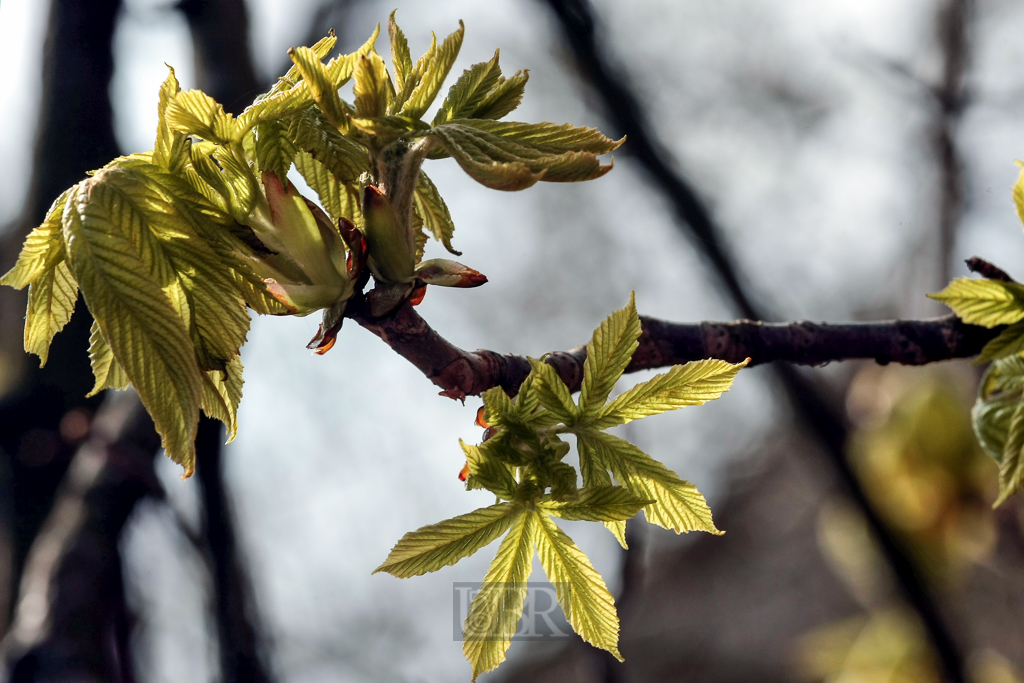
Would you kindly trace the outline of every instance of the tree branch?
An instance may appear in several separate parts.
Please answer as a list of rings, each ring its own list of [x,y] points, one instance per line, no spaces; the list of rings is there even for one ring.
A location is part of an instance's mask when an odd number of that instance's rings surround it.
[[[779,361],[802,365],[820,365],[837,360],[870,359],[882,364],[920,365],[976,355],[1002,328],[988,329],[964,323],[952,315],[934,319],[864,323],[768,323],[749,321],[680,324],[641,315],[643,331],[637,350],[626,372],[665,367],[710,357],[737,363],[750,357],[750,366]],[[466,351],[445,340],[407,302],[381,319],[370,316],[363,300],[353,300],[347,316],[382,339],[390,347],[413,364],[447,396],[461,399],[499,385],[513,396],[531,368],[524,356],[484,350]],[[587,347],[580,346],[549,354],[546,359],[573,392],[580,388]]]

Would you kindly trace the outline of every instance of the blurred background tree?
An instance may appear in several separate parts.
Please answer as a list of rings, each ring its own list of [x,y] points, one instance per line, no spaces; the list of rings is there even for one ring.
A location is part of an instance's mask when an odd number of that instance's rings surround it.
[[[423,315],[459,345],[535,354],[576,344],[635,288],[642,312],[678,321],[750,317],[860,319],[939,314],[923,295],[940,287],[972,253],[995,256],[1012,273],[1024,250],[1009,194],[1024,133],[1018,124],[1024,86],[1018,42],[1024,9],[1004,0],[924,0],[908,4],[758,0],[631,4],[509,1],[398,4],[415,53],[430,29],[466,19],[468,35],[457,71],[501,46],[503,65],[532,70],[523,120],[573,121],[631,135],[618,169],[593,187],[540,188],[514,195],[483,194],[453,169],[434,176],[451,207],[464,249],[477,253],[492,283],[470,296],[431,295]],[[456,437],[475,438],[471,409],[437,398],[428,382],[370,335],[348,329],[328,357],[306,357],[309,320],[256,321],[245,351],[248,380],[239,439],[221,452],[219,430],[203,423],[197,481],[178,482],[132,399],[88,401],[87,320],[82,306],[41,371],[21,352],[22,297],[6,287],[0,293],[0,616],[6,674],[12,681],[117,680],[432,680],[468,676],[451,625],[451,581],[478,579],[483,569],[473,561],[412,585],[369,573],[402,531],[465,509]],[[745,370],[733,392],[696,418],[684,411],[629,435],[707,492],[725,537],[675,538],[631,522],[632,549],[624,557],[610,537],[570,529],[620,595],[625,665],[613,665],[581,643],[517,643],[497,679],[761,681],[944,680],[951,660],[971,681],[1013,681],[1024,668],[1024,540],[1018,499],[992,513],[994,470],[973,445],[967,412],[976,376],[966,362],[939,372],[846,364],[809,373]],[[49,1],[3,1],[0,30],[17,75],[3,96],[4,168],[17,170],[0,191],[3,269],[58,192],[116,155],[150,148],[163,61],[176,67],[185,87],[201,87],[235,112],[283,71],[288,45],[309,43],[334,27],[346,51],[394,7],[364,0]],[[886,524],[953,642],[943,654],[905,595],[864,513]],[[384,476],[407,493],[371,527],[352,524],[352,517]],[[596,16],[596,60],[587,61],[587,15]],[[638,106],[609,86],[601,73],[622,76]]]

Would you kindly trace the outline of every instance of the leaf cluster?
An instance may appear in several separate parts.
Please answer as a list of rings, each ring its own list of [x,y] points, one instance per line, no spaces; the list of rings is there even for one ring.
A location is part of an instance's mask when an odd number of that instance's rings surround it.
[[[463,25],[413,63],[406,38],[392,15],[389,24],[393,75],[375,49],[379,26],[357,51],[328,58],[337,44],[333,32],[312,46],[291,49],[292,68],[236,118],[201,90],[181,90],[172,69],[159,91],[157,136],[152,151],[118,158],[62,194],[25,242],[17,263],[0,284],[29,289],[24,348],[46,362],[51,340],[69,320],[80,292],[94,318],[90,352],[96,382],[92,392],[134,386],[153,418],[167,453],[190,474],[194,467],[194,442],[200,410],[225,422],[232,437],[243,382],[239,352],[249,329],[249,314],[304,315],[323,310],[323,321],[310,347],[323,354],[334,343],[349,301],[374,277],[374,288],[367,296],[371,315],[383,315],[407,299],[421,299],[424,284],[473,288],[487,281],[479,272],[448,259],[422,260],[427,237],[437,238],[451,254],[454,225],[444,200],[421,166],[425,158],[453,157],[473,178],[489,187],[518,191],[540,181],[575,181],[596,178],[611,169],[596,158],[620,145],[589,128],[498,121],[519,106],[527,80],[526,71],[503,77],[497,58],[470,67],[456,81],[430,122],[423,118],[439,94],[462,45]],[[301,196],[287,179],[293,166],[319,197],[321,207]],[[353,102],[342,100],[340,89],[351,82]]]
[[[643,509],[648,521],[678,533],[696,530],[719,534],[704,498],[697,488],[630,443],[605,431],[637,419],[712,400],[728,390],[742,366],[715,359],[679,365],[609,400],[612,389],[626,369],[638,345],[641,325],[632,296],[629,305],[611,315],[596,329],[588,345],[581,391],[576,402],[551,364],[531,359],[532,370],[512,399],[499,387],[484,393],[485,440],[479,445],[461,444],[467,459],[466,489],[487,489],[498,498],[494,505],[404,535],[378,570],[402,578],[420,575],[453,564],[505,535],[467,618],[463,648],[476,676],[497,666],[503,659],[522,613],[526,586],[535,549],[549,580],[558,586],[557,598],[570,624],[586,641],[617,656],[618,620],[613,599],[601,577],[568,535],[557,526],[554,519],[595,521],[605,525],[625,548],[625,522]],[[580,470],[563,461],[571,449],[564,436],[575,436]]]
[[[928,296],[946,304],[966,323],[992,328],[1006,327],[983,348],[975,362],[991,362],[982,379],[972,415],[975,433],[986,452],[998,462],[1000,467],[999,481],[1000,493],[995,505],[1001,504],[1024,486],[1024,364],[1024,284],[998,280],[960,278],[952,281],[943,291]],[[1014,197],[1019,217],[1024,221],[1024,171],[1014,187]]]

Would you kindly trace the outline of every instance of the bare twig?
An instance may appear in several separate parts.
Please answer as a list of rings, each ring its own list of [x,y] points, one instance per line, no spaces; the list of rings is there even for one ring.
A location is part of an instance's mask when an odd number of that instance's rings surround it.
[[[834,361],[869,358],[883,364],[919,365],[973,356],[1002,330],[966,325],[953,315],[929,320],[897,321],[869,323],[766,323],[751,321],[682,324],[641,316],[643,332],[639,346],[626,372],[665,367],[694,360],[716,358],[736,363],[750,357],[752,365],[781,361],[794,364],[815,366]],[[527,358],[488,350],[466,351],[455,346],[442,337],[407,303],[383,318],[371,318],[361,300],[351,303],[348,316],[376,335],[415,366],[450,398],[463,398],[499,385],[513,395],[531,369]],[[580,389],[587,347],[579,346],[569,350],[549,353],[546,359],[572,391]]]

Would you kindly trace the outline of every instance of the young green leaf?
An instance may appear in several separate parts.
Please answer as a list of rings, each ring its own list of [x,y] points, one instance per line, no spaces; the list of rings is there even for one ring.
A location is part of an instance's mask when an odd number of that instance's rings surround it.
[[[256,127],[255,149],[257,162],[257,166],[262,170],[270,170],[279,178],[285,179],[298,151],[289,134],[289,126],[281,120],[269,120],[260,123]]]
[[[497,458],[489,457],[483,448],[466,444],[460,439],[459,443],[466,457],[469,468],[469,475],[466,480],[466,490],[481,489],[487,489],[502,499],[510,500],[514,497],[517,485],[515,479],[507,466]]]
[[[355,64],[354,79],[354,94],[356,111],[359,117],[368,118],[387,115],[388,91],[388,76],[383,59],[374,52],[366,55],[361,55]]]
[[[578,409],[572,399],[568,388],[559,376],[553,367],[546,363],[535,359],[530,359],[534,380],[534,390],[541,406],[566,425],[573,425],[578,416]]]
[[[1021,402],[1021,397],[1017,394],[1002,394],[989,399],[979,398],[972,410],[972,425],[979,442],[986,452],[998,463],[1002,462],[1006,447],[1006,443],[1012,417]]]
[[[587,346],[587,357],[584,363],[583,378],[579,402],[582,423],[588,424],[600,414],[610,393],[628,365],[637,347],[642,330],[635,304],[635,295],[631,293],[629,304],[606,318],[594,332]]]
[[[577,127],[570,124],[505,122],[477,119],[453,121],[456,123],[478,129],[508,140],[512,140],[537,151],[548,154],[562,154],[568,152],[587,152],[598,155],[608,153],[620,147],[625,141],[625,137],[618,140],[613,140],[605,136],[595,129],[587,127]]]
[[[65,217],[64,229],[70,262],[87,304],[114,353],[153,419],[166,451],[171,458],[185,467],[186,475],[194,470],[194,444],[198,420],[202,379],[189,333],[167,295],[154,281],[152,266],[144,260],[136,245],[142,244],[144,226],[125,210],[124,201],[105,179],[111,171],[101,171],[82,185]]]
[[[385,572],[401,579],[432,572],[455,563],[489,544],[508,529],[519,509],[509,503],[501,503],[407,533],[394,547],[385,562],[372,573]]]
[[[1024,352],[1024,320],[1010,325],[995,338],[989,341],[983,348],[979,356],[975,359],[975,363],[979,364],[1019,354]]]
[[[989,327],[1015,323],[1024,319],[1024,286],[1016,283],[982,279],[960,278],[952,281],[942,292],[927,295],[944,303],[952,309],[960,319],[967,323]]]
[[[529,76],[528,70],[520,70],[507,79],[499,78],[497,85],[487,94],[471,116],[476,119],[485,119],[498,120],[515,110],[521,102]]]
[[[657,502],[644,507],[647,521],[679,533],[696,530],[705,531],[718,535],[722,533],[714,525],[711,513],[704,498],[694,485],[680,479],[676,474],[632,444],[617,437],[597,431],[588,430],[577,433],[581,464],[584,459],[592,459],[594,463],[588,466],[611,470],[616,480],[639,497]]]
[[[317,194],[322,205],[335,223],[342,217],[347,218],[360,227],[364,225],[360,208],[359,194],[355,183],[342,183],[322,164],[306,152],[299,152],[295,160],[296,168],[310,186]]]
[[[442,243],[448,252],[458,256],[462,253],[453,248],[451,242],[454,231],[454,225],[447,206],[433,183],[422,170],[419,175],[417,185],[414,196],[415,210],[423,220],[424,226],[434,237]]]
[[[243,369],[240,357],[236,356],[227,363],[224,371],[216,370],[204,372],[201,402],[201,408],[206,415],[212,418],[220,420],[226,427],[228,436],[227,443],[233,441],[237,434],[237,410],[242,396],[243,378]]]
[[[1024,403],[1018,403],[1009,422],[1008,434],[1006,438],[1003,457],[1001,462],[999,475],[1000,493],[994,505],[996,508],[1024,486]]]
[[[26,351],[37,355],[40,359],[40,367],[44,366],[48,359],[49,348],[53,338],[70,321],[78,296],[78,286],[65,261],[62,260],[53,268],[46,271],[29,286],[28,299],[24,333],[24,347]]]
[[[718,398],[731,387],[736,375],[749,361],[733,364],[720,360],[708,359],[675,366],[665,373],[660,374],[646,382],[640,383],[597,411],[595,417],[585,424],[594,429],[604,429],[645,417],[688,406],[699,405]]]
[[[460,20],[458,29],[447,37],[439,47],[432,47],[428,53],[430,56],[423,66],[422,75],[402,104],[398,114],[414,119],[420,119],[434,100],[442,84],[446,78],[461,48],[464,35],[464,23]],[[415,75],[420,66],[419,62],[413,71]]]
[[[65,250],[62,235],[62,216],[69,197],[78,188],[75,186],[63,192],[51,205],[42,224],[32,230],[26,238],[14,267],[0,279],[0,285],[6,285],[20,290],[34,282],[44,274],[54,269],[65,257]]]
[[[455,119],[471,118],[493,88],[498,85],[502,73],[498,63],[500,53],[497,49],[492,59],[488,62],[475,64],[465,71],[450,89],[446,98],[432,121],[433,126]]]
[[[297,147],[301,150],[310,154],[330,171],[340,183],[356,183],[363,172],[369,171],[370,161],[366,149],[340,133],[317,109],[311,108],[292,121],[289,134]]]
[[[189,160],[188,140],[186,135],[168,126],[166,119],[166,111],[168,106],[181,91],[173,68],[169,67],[169,74],[162,85],[159,92],[158,113],[158,124],[153,153],[153,163],[175,172],[182,172]]]
[[[481,674],[494,669],[502,662],[523,611],[529,577],[531,572],[535,540],[538,534],[538,522],[536,513],[519,510],[512,521],[509,533],[503,541],[482,582],[481,589],[471,604],[463,631],[463,651],[473,670],[473,681]]]
[[[289,56],[301,74],[319,108],[336,127],[343,127],[351,110],[340,98],[326,67],[316,53],[311,48],[303,47],[289,49]]]
[[[208,95],[198,90],[181,91],[169,102],[165,111],[165,120],[171,128],[187,135],[193,135],[221,145],[230,143],[236,134],[235,122],[232,116],[224,111],[223,106]]]
[[[600,575],[593,567],[586,556],[543,510],[537,513],[540,524],[536,538],[537,552],[549,581],[555,584],[557,598],[571,626],[586,642],[609,652],[621,662],[622,658],[617,649],[619,625],[613,598]]]
[[[353,76],[355,68],[361,57],[374,52],[374,46],[380,32],[380,25],[378,24],[367,40],[356,52],[336,57],[329,61],[327,65],[327,70],[336,89],[340,89]]]
[[[552,182],[577,182],[599,178],[612,169],[612,165],[602,165],[595,155],[589,152],[570,151],[562,153],[549,153],[514,140],[502,137],[460,121],[454,121],[434,127],[430,133],[448,153],[454,157],[466,173],[482,184],[493,189],[512,191],[526,189],[541,180]]]
[[[271,90],[265,95],[258,97],[256,101],[258,103],[275,95],[293,88],[302,78],[301,74],[297,66],[293,64],[282,78],[281,77]],[[323,60],[335,47],[337,40],[335,32],[332,28],[327,35],[318,41],[311,48],[318,60]]]
[[[620,521],[631,519],[646,506],[652,504],[653,500],[640,498],[624,487],[605,485],[586,487],[580,491],[578,500],[566,502],[545,501],[539,505],[552,514],[567,520],[575,520],[609,522]]]
[[[98,324],[94,321],[91,328],[89,355],[95,382],[93,389],[86,396],[91,397],[106,389],[123,390],[129,386],[130,381],[124,371],[117,362],[109,345],[103,337]]]
[[[389,33],[393,66],[395,71],[395,89],[400,93],[404,91],[407,77],[412,73],[413,67],[410,51],[406,37],[397,24],[396,19],[397,10],[393,10],[389,18]]]

